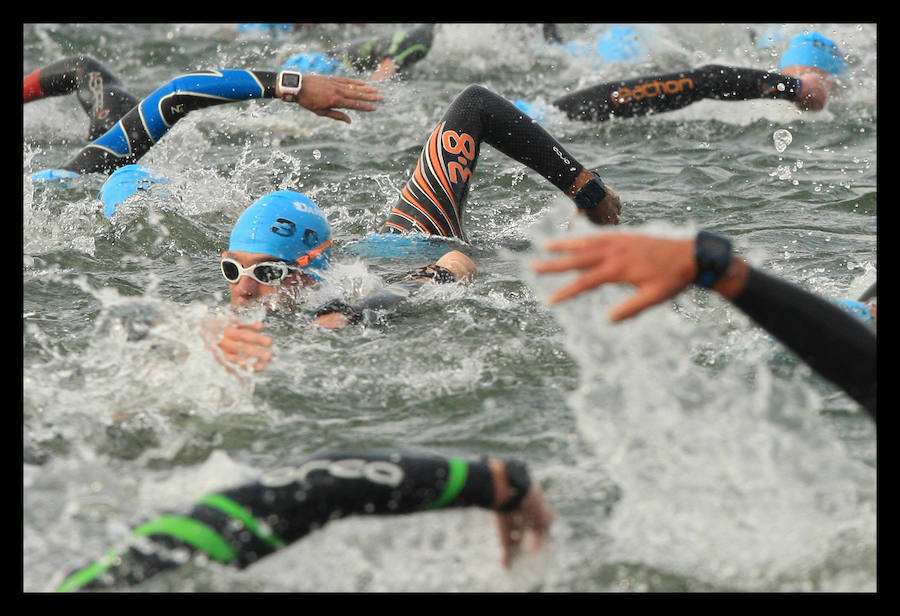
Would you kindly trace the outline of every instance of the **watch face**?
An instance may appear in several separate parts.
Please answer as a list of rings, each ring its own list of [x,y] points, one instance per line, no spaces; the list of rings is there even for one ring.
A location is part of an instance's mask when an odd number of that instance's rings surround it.
[[[295,74],[283,74],[281,84],[284,87],[293,88],[298,87],[300,79],[299,75]]]
[[[717,241],[713,242],[712,241],[705,243],[703,248],[707,256],[716,260],[720,260],[730,256],[730,251],[729,247],[726,243]]]

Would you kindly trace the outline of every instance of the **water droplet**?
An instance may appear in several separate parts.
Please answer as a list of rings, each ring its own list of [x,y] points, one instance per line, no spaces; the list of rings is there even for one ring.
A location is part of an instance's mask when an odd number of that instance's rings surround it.
[[[317,160],[321,159],[322,155],[321,153],[318,149],[314,149],[312,153],[313,157]]]
[[[778,129],[773,135],[773,139],[776,149],[779,153],[783,152],[790,144],[793,138],[791,132],[785,129]]]

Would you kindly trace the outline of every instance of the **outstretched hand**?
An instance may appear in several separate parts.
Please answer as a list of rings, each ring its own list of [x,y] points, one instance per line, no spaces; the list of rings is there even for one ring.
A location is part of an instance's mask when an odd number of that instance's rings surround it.
[[[337,109],[350,109],[358,111],[374,111],[378,108],[373,103],[381,101],[382,97],[378,92],[377,87],[368,85],[362,80],[350,78],[305,74],[298,97],[298,104],[318,115],[350,123],[350,117]]]
[[[552,304],[564,301],[606,283],[629,283],[637,288],[637,293],[619,304],[609,314],[609,319],[614,322],[629,318],[650,307],[678,294],[692,283],[697,274],[693,239],[672,239],[617,233],[606,233],[596,236],[559,240],[548,243],[546,249],[551,252],[562,253],[558,258],[534,262],[532,269],[540,274],[580,270],[581,274],[577,279],[556,291],[548,300]]]

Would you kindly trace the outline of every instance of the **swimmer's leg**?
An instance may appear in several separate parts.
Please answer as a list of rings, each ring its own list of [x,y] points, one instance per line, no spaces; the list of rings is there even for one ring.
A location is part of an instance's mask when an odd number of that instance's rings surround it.
[[[47,65],[34,71],[23,79],[23,99],[24,103],[50,96],[60,96],[75,92],[79,102],[89,119],[89,139],[93,140],[102,135],[119,121],[128,111],[137,105],[139,99],[123,89],[120,80],[100,62],[90,56],[78,55],[65,58]]]

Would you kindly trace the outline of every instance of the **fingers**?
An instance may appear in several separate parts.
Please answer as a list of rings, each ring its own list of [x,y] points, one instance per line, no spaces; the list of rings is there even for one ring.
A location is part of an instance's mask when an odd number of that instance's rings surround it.
[[[262,322],[257,322],[249,324],[238,323],[232,320],[232,324],[225,327],[221,340],[218,345],[222,352],[225,359],[230,362],[245,368],[250,364],[255,371],[262,370],[274,355],[268,349],[272,344],[272,338],[264,334],[259,333],[262,329]]]
[[[637,293],[624,300],[609,312],[608,317],[611,322],[616,322],[631,318],[647,308],[656,304],[664,300],[667,296],[660,292],[658,288],[643,287]]]
[[[509,568],[517,556],[521,553],[523,544],[528,540],[532,545],[532,550],[537,550],[541,548],[548,534],[554,518],[553,512],[547,504],[542,491],[534,486],[527,495],[518,511],[502,514],[498,513],[497,518],[502,550],[501,561],[504,567]]]
[[[556,304],[574,297],[584,292],[595,288],[605,283],[619,281],[620,277],[616,275],[617,271],[614,267],[607,264],[602,264],[587,271],[581,276],[574,281],[564,286],[555,292],[547,301],[551,304]]]

